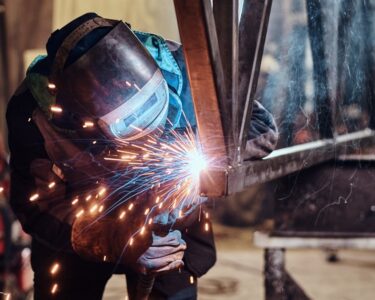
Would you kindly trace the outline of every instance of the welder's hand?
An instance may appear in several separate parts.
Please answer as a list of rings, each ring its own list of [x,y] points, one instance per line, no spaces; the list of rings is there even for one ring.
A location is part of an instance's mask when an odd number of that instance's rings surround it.
[[[184,264],[182,260],[186,249],[186,243],[181,237],[181,232],[176,230],[170,232],[164,236],[159,236],[154,233],[152,235],[152,245],[139,257],[137,261],[136,266],[137,271],[143,274],[152,274],[170,271],[175,270],[182,267]]]

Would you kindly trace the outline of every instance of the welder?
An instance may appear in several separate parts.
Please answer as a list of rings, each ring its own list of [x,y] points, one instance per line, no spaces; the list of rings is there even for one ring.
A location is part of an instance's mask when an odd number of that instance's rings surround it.
[[[76,19],[52,34],[46,45],[47,55],[36,59],[29,68],[25,79],[9,102],[7,113],[11,159],[11,205],[26,232],[32,236],[32,265],[34,272],[35,299],[101,299],[106,283],[114,272],[126,274],[128,292],[131,299],[135,296],[139,272],[158,273],[149,299],[197,299],[197,278],[206,273],[215,263],[216,255],[212,231],[202,234],[201,225],[195,212],[189,216],[188,228],[177,228],[161,236],[149,234],[145,242],[124,251],[124,245],[131,245],[132,234],[138,221],[137,212],[141,215],[141,206],[134,208],[133,214],[121,223],[112,221],[111,214],[93,222],[73,209],[76,202],[89,202],[93,195],[99,196],[103,192],[112,193],[111,198],[117,195],[109,190],[114,170],[100,158],[102,153],[116,147],[116,143],[140,143],[149,136],[155,137],[170,130],[196,125],[181,45],[152,34],[132,31],[129,24],[102,18],[91,12]],[[249,159],[261,158],[273,150],[277,139],[277,131],[272,116],[257,102],[253,114],[246,151]],[[134,196],[139,203],[147,202],[153,191]],[[181,118],[183,111],[187,119]]]

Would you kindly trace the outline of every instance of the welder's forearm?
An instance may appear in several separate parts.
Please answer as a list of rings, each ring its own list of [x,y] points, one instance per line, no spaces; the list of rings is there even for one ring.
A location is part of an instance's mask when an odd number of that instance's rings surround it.
[[[11,171],[11,178],[10,203],[13,211],[19,220],[25,232],[29,234],[35,239],[49,247],[56,250],[69,252],[73,251],[70,243],[71,229],[71,225],[65,220],[60,219],[44,210],[35,202],[40,199],[30,200],[30,198],[40,196],[35,191],[34,179],[27,176],[16,171]]]
[[[94,218],[88,214],[74,220],[71,240],[74,251],[82,257],[91,261],[101,262],[106,261],[106,262],[119,263],[126,265],[131,265],[135,263],[140,254],[144,252],[149,245],[149,237],[150,233],[146,233],[139,239],[135,239],[134,234],[137,230],[132,219],[127,219],[119,221],[118,218],[107,216]]]

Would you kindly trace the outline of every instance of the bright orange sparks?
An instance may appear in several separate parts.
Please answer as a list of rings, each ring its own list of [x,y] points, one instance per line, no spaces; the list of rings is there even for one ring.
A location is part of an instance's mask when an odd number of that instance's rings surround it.
[[[99,196],[105,195],[103,194],[106,192],[106,188],[102,188],[99,192]]]
[[[140,234],[143,235],[145,231],[145,227],[144,225],[141,229]]]
[[[56,274],[58,271],[60,267],[61,266],[57,263],[55,263],[52,267],[50,271],[51,274]]]
[[[53,104],[50,108],[51,111],[55,113],[62,113],[62,111],[63,111],[61,107],[54,105]]]
[[[84,209],[82,209],[76,214],[76,218],[78,218],[83,215],[84,211]]]
[[[50,182],[48,186],[50,190],[51,189],[54,187],[55,187],[56,183],[55,182],[51,182],[51,184]]]
[[[85,121],[83,125],[83,128],[90,128],[94,126],[94,123],[91,121]]]
[[[56,283],[55,283],[52,288],[51,291],[52,294],[55,294],[57,292],[58,288],[58,284]]]
[[[31,202],[35,201],[39,198],[39,194],[36,193],[32,195],[29,199]]]
[[[48,83],[48,85],[47,85],[49,89],[56,89],[56,85],[53,83]]]
[[[125,211],[122,211],[120,215],[119,214],[119,219],[123,219],[125,217],[126,213]]]
[[[97,210],[98,206],[99,205],[95,204],[90,208],[90,213],[92,214]]]

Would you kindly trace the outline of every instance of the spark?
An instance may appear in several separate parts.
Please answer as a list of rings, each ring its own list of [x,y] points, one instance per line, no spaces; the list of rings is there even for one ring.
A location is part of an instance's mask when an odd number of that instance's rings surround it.
[[[209,230],[209,223],[206,222],[205,225],[205,231],[208,232]]]
[[[32,195],[29,199],[31,202],[35,201],[39,198],[39,194],[37,193],[36,193]]]
[[[60,267],[59,263],[55,263],[52,267],[50,271],[51,274],[53,275],[57,273]]]
[[[0,192],[1,194],[4,190],[4,187],[0,187]]]
[[[101,212],[104,210],[104,206],[102,205],[100,206],[98,211]]]
[[[129,241],[129,245],[132,246],[134,241],[133,237],[131,237]]]
[[[82,127],[85,128],[89,128],[94,127],[94,122],[90,121],[85,121]]]
[[[103,261],[105,262],[107,260],[107,256],[105,255],[104,254]]]
[[[145,226],[143,226],[140,231],[140,234],[143,235],[145,231]]]
[[[72,205],[76,205],[78,203],[79,199],[77,198],[76,198],[72,201]]]
[[[49,89],[53,89],[51,90],[56,89],[56,85],[53,83],[48,83],[48,85],[47,85]]]
[[[92,144],[96,144],[98,142],[96,140],[92,142]]]
[[[51,189],[55,187],[56,183],[55,182],[51,182],[51,184],[50,182],[48,186],[49,188],[50,189]]]
[[[149,225],[151,225],[153,221],[153,219],[151,217],[148,222]]]
[[[151,209],[147,208],[144,213],[144,215],[148,215],[148,214],[150,210]]]
[[[84,214],[84,209],[82,209],[76,214],[76,218],[78,218]]]
[[[125,211],[122,211],[120,215],[119,214],[119,219],[123,219],[125,217],[126,213]]]
[[[194,284],[194,277],[192,276],[190,276],[190,284]]]
[[[28,122],[31,122],[32,118],[30,116],[28,119]]]
[[[51,293],[51,294],[55,294],[57,292],[58,288],[58,284],[56,283],[52,286]]]
[[[96,204],[94,204],[90,209],[90,213],[92,214],[98,209],[98,205]]]
[[[98,195],[99,193],[99,196],[105,195],[103,194],[106,192],[106,188],[102,188],[99,192]]]
[[[52,105],[50,108],[51,111],[55,113],[62,113],[63,111],[64,110],[60,107],[56,105]]]
[[[85,198],[86,202],[90,201],[92,197],[91,193],[90,195],[89,195]]]
[[[129,206],[128,210],[131,211],[133,209],[134,205],[132,202]]]
[[[136,130],[140,132],[144,131],[143,130],[131,124],[130,127],[131,127]]]
[[[139,91],[141,90],[136,83],[134,83],[134,87]]]

